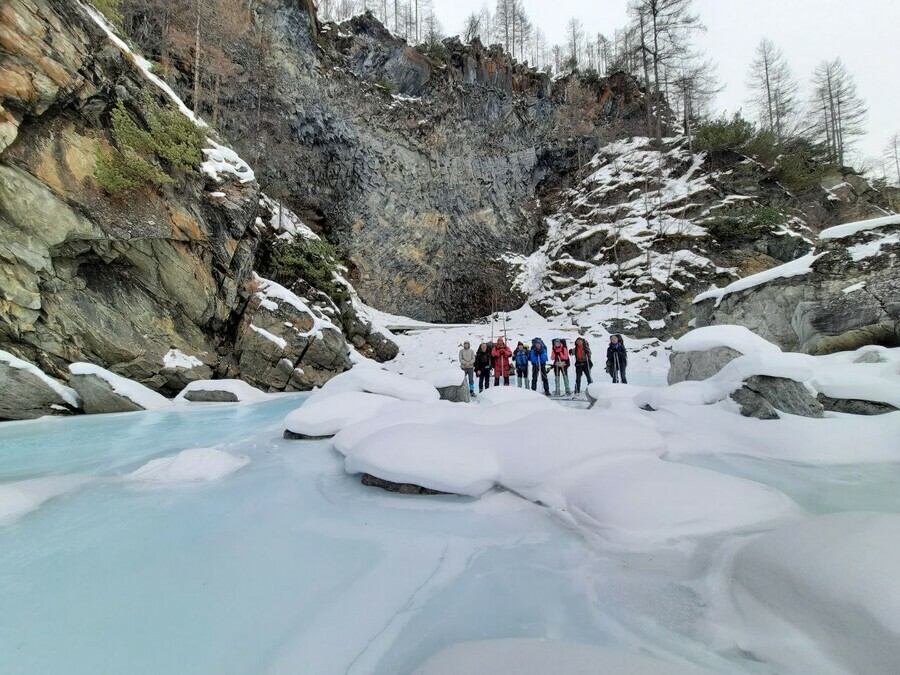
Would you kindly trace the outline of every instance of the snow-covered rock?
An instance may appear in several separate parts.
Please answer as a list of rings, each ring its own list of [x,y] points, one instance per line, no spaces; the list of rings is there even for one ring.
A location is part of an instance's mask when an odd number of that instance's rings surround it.
[[[327,396],[312,396],[299,408],[286,416],[285,420],[286,434],[293,438],[319,438],[332,436],[346,426],[378,414],[384,407],[397,403],[398,399],[389,396],[355,391],[340,391]]]
[[[204,380],[192,382],[176,397],[175,401],[204,402],[254,402],[268,399],[269,395],[251,386],[241,380],[223,379],[221,380]]]
[[[439,395],[435,386],[431,383],[406,377],[393,372],[373,367],[357,367],[331,379],[314,395],[317,399],[344,392],[364,392],[392,397],[399,400],[418,401],[425,402],[439,400]],[[462,374],[458,370],[455,384],[462,379]]]
[[[53,414],[66,414],[78,411],[81,407],[81,401],[75,391],[47,375],[34,365],[7,352],[0,350],[0,420],[30,419]]]
[[[172,405],[170,400],[142,385],[96,365],[79,362],[70,364],[69,369],[71,374],[70,383],[83,402],[84,411],[89,414],[138,411],[162,408]]]

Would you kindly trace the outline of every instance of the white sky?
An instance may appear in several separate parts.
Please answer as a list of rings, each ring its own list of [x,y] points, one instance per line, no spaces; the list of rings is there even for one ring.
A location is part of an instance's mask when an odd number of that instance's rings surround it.
[[[732,111],[746,106],[745,74],[761,37],[767,36],[782,48],[801,85],[805,87],[814,68],[820,60],[841,56],[856,79],[859,91],[869,107],[868,136],[859,140],[858,151],[863,155],[880,157],[889,137],[900,128],[900,0],[695,0],[695,8],[709,30],[697,40],[718,64],[718,72],[725,89],[718,97],[718,107]],[[542,27],[551,43],[563,42],[566,21],[578,15],[587,30],[612,35],[613,31],[626,23],[626,0],[523,0],[527,12],[534,24]],[[467,14],[480,8],[485,0],[434,0],[435,9],[448,35],[458,33]],[[487,3],[492,10],[496,0]]]

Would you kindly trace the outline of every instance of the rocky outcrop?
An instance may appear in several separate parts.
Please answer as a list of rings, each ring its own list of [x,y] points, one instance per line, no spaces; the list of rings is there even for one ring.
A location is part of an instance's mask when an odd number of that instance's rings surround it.
[[[17,420],[32,419],[48,415],[71,414],[80,410],[80,403],[75,392],[57,381],[51,379],[31,364],[24,362],[5,352],[0,351],[0,420]]]
[[[854,349],[869,344],[900,346],[900,216],[871,220],[867,224],[839,226],[823,232],[819,243],[808,258],[768,272],[754,281],[753,277],[743,280],[739,287],[725,289],[699,298],[695,308],[698,326],[721,324],[738,324],[746,327],[785,350],[821,354]]]
[[[822,404],[807,391],[803,384],[787,378],[766,376],[754,376],[747,379],[742,387],[731,394],[730,398],[740,406],[740,413],[744,416],[762,419],[779,419],[778,411],[798,416],[820,418],[824,416]]]
[[[78,393],[83,403],[84,412],[88,414],[98,414],[139,411],[146,409],[127,396],[117,393],[109,382],[94,374],[77,375],[73,374],[70,379],[70,384]]]
[[[362,474],[361,483],[366,486],[378,487],[389,492],[395,492],[403,494],[438,495],[451,494],[409,483],[397,483],[383,479],[377,477],[369,474]]]
[[[470,390],[467,381],[464,376],[461,384],[437,388],[441,400],[446,400],[452,402],[456,402],[469,403],[471,399]]]
[[[178,104],[141,69],[134,56],[113,41],[81,4],[59,0],[9,0],[0,15],[0,175],[0,346],[36,364],[59,379],[68,379],[67,365],[78,360],[98,364],[164,393],[175,394],[192,380],[227,375],[244,379],[269,390],[307,388],[348,367],[347,349],[338,327],[322,331],[313,346],[297,336],[316,314],[282,305],[276,318],[296,328],[283,355],[248,330],[253,321],[267,324],[253,298],[253,270],[271,213],[247,167],[237,175],[173,171],[162,159],[159,167],[172,181],[158,187],[147,186],[117,199],[106,195],[94,177],[97,157],[112,150],[110,112],[120,103],[139,126],[147,123],[147,105],[170,108]],[[170,363],[173,350],[191,361],[187,366]],[[304,376],[298,373],[299,354],[304,353]]]
[[[826,396],[825,394],[819,393],[816,398],[826,411],[858,415],[878,415],[896,412],[898,408],[888,403],[856,399],[845,399]]]

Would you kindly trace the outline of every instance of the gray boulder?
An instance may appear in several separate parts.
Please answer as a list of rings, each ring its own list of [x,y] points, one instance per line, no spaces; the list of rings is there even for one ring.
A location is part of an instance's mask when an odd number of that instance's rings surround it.
[[[777,411],[805,417],[820,418],[824,416],[822,404],[807,391],[803,384],[786,378],[757,375],[750,377],[741,388],[731,394],[731,398],[740,406],[740,413],[744,416],[762,419],[776,419],[780,417]]]
[[[115,392],[110,384],[96,375],[80,375],[72,374],[70,384],[78,393],[83,402],[84,411],[88,414],[96,414],[139,411],[145,409],[127,397]]]
[[[462,384],[437,388],[440,395],[440,399],[449,401],[466,403],[470,402],[470,392],[466,378],[463,376]]]
[[[61,392],[66,390],[60,383],[53,385],[48,377],[43,377],[28,369],[13,366],[9,361],[0,359],[0,420],[16,420],[31,419],[53,414],[69,414],[79,411],[72,405],[74,397],[65,398]]]
[[[741,356],[741,352],[728,347],[721,346],[704,351],[682,352],[673,352],[670,356],[670,368],[667,379],[669,385],[688,380],[699,381],[707,379],[718,373],[727,363]]]
[[[856,399],[844,399],[829,397],[819,392],[817,399],[826,411],[860,415],[877,415],[890,413],[899,410],[894,406],[886,403]]]
[[[452,494],[408,483],[397,483],[379,478],[369,474],[363,474],[361,481],[363,485],[369,486],[378,487],[390,492],[395,492],[405,494],[438,495],[445,494]]]

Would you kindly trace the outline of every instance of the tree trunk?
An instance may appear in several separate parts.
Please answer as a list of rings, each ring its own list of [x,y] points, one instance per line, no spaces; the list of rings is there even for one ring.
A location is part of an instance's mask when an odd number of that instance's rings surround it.
[[[651,110],[650,83],[648,59],[648,50],[645,39],[645,21],[643,13],[639,13],[641,37],[641,50],[645,83],[645,104],[647,128],[647,132],[648,138],[653,136]]]
[[[658,8],[652,14],[653,23],[654,57],[654,80],[656,103],[656,138],[657,142],[661,142],[662,133],[661,126],[660,102],[659,98],[660,94],[659,71],[659,34],[657,20]]]
[[[195,9],[196,13],[195,22],[195,52],[193,82],[193,112],[195,116],[199,116],[201,82],[200,78],[201,72],[200,60],[201,54],[201,0],[195,0]]]

